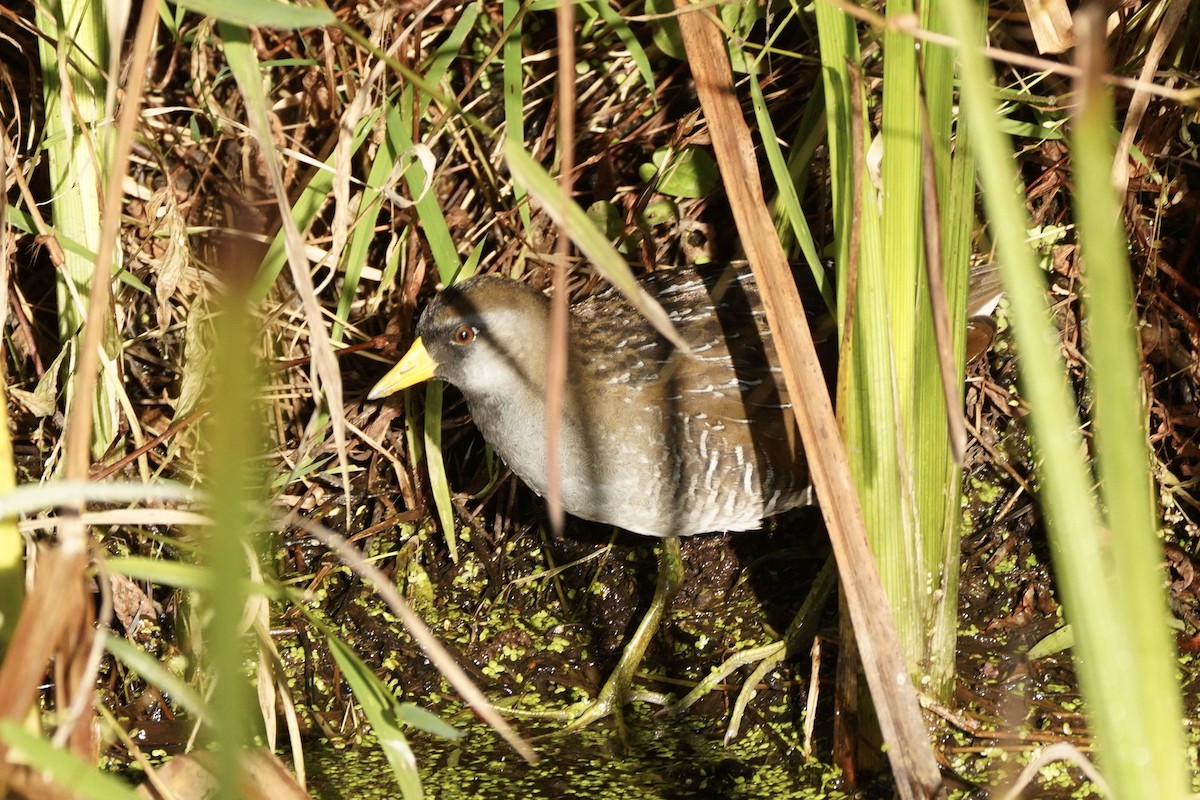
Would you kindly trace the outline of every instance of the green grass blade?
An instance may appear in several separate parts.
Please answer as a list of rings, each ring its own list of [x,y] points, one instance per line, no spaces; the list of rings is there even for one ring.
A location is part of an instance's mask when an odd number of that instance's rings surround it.
[[[424,796],[415,757],[399,722],[395,699],[374,674],[338,636],[328,638],[330,650],[371,725],[372,731],[387,760],[404,800],[421,800]]]
[[[435,193],[427,189],[432,183],[433,176],[429,174],[419,159],[413,159],[404,175],[426,238],[433,256],[441,281],[447,285],[452,283],[462,265],[456,246]],[[397,159],[410,156],[415,146],[414,132],[408,122],[409,105],[411,101],[406,92],[400,103],[389,105],[387,109],[387,142],[392,151],[391,158]]]
[[[1078,106],[1070,137],[1075,210],[1083,268],[1089,382],[1095,401],[1093,416],[1097,469],[1115,586],[1100,588],[1116,596],[1120,619],[1108,620],[1107,641],[1078,642],[1086,658],[1100,658],[1094,668],[1114,672],[1104,685],[1124,687],[1119,694],[1094,697],[1091,705],[1104,746],[1103,763],[1119,797],[1183,798],[1189,796],[1188,761],[1181,724],[1183,709],[1176,677],[1175,648],[1167,624],[1170,614],[1163,588],[1162,551],[1158,540],[1141,357],[1125,228],[1110,177],[1114,154],[1113,106],[1110,93],[1097,77],[1109,68],[1104,61],[1103,16],[1081,11],[1079,56],[1084,78],[1076,82]],[[1067,597],[1075,603],[1068,608],[1072,621],[1091,612],[1079,609],[1096,591],[1094,582],[1086,595]],[[1114,631],[1124,652],[1119,657],[1112,651]],[[1080,639],[1100,631],[1080,626]],[[1089,23],[1095,39],[1085,38]]]
[[[301,191],[291,210],[292,217],[298,230],[305,230],[312,224],[323,205],[327,202],[332,189],[335,172],[334,156],[332,153],[322,167],[314,172],[308,183]],[[265,297],[286,263],[287,258],[284,243],[284,234],[282,230],[275,236],[263,259],[249,292],[252,302],[259,302]],[[351,145],[351,153],[357,152],[373,128],[378,118],[378,111],[374,111],[361,121],[355,130]]]
[[[207,705],[202,696],[186,682],[170,671],[155,657],[125,640],[110,633],[105,635],[105,648],[130,669],[137,673],[141,678],[159,689],[197,720],[204,720],[208,714]]]
[[[159,585],[195,590],[211,587],[210,575],[204,567],[200,565],[149,557],[133,556],[107,559],[106,564],[111,573],[125,576],[137,580],[149,581]]]
[[[214,770],[220,786],[220,797],[238,798],[239,759],[250,743],[253,726],[254,693],[244,673],[252,641],[242,633],[242,619],[248,596],[250,536],[258,521],[256,509],[261,507],[261,481],[256,465],[261,455],[255,353],[246,343],[259,341],[260,334],[248,310],[234,298],[224,304],[223,312],[215,317],[215,348],[212,367],[211,416],[204,422],[208,449],[204,463],[213,525],[204,532],[199,560],[211,572],[210,585],[199,593],[210,615],[204,627],[204,647],[217,689],[212,695],[209,735],[217,745],[217,760]]]
[[[337,314],[329,335],[334,342],[340,341],[344,325],[356,296],[367,252],[375,237],[374,221],[382,200],[382,192],[388,182],[397,161],[395,150],[391,148],[380,148],[375,159],[371,163],[367,183],[361,194],[356,217],[359,222],[342,257],[344,277],[338,299]],[[479,17],[480,8],[476,3],[466,7],[449,35],[432,56],[425,74],[428,83],[436,85],[444,78]],[[418,104],[418,117],[423,117],[428,107],[430,97],[421,94]],[[412,158],[409,152],[404,158]]]
[[[524,143],[525,137],[524,112],[524,72],[522,64],[523,48],[521,32],[524,16],[521,0],[502,0],[503,23],[506,37],[502,49],[504,114],[504,133],[506,141],[512,141],[520,145]],[[528,194],[522,182],[513,182],[514,199],[523,227],[527,234],[532,234],[530,210],[527,201]]]
[[[99,124],[105,115],[104,101],[108,85],[101,66],[110,63],[104,4],[80,0],[66,0],[60,3],[38,7],[37,23],[46,38],[39,40],[43,83],[45,129],[43,133],[48,159],[52,218],[56,230],[91,254],[98,248],[104,211],[100,206],[104,191],[100,176],[107,174],[112,128]],[[76,371],[89,294],[94,277],[95,256],[67,249],[63,263],[55,272],[59,335],[69,354],[65,367],[64,380],[68,409],[73,403]],[[104,319],[100,348],[101,371],[91,403],[93,422],[91,447],[94,458],[103,455],[118,432],[123,391],[115,364],[121,351],[114,318]],[[119,253],[114,253],[114,273],[119,271]]]
[[[922,579],[919,609],[927,627],[921,653],[929,693],[947,700],[954,685],[960,559],[962,466],[956,462],[950,426],[961,423],[965,365],[966,303],[972,254],[972,233],[975,227],[973,162],[966,119],[955,119],[954,50],[923,42],[916,67],[922,72],[918,102],[924,102],[928,153],[922,143],[922,184],[927,170],[932,170],[940,229],[932,234],[938,237],[939,264],[929,263],[929,231],[922,232],[922,269],[917,275],[914,380],[907,390],[914,399],[908,456],[912,471],[920,539],[919,561],[911,566]],[[943,285],[938,300],[946,312],[948,363],[943,366],[935,333],[933,300],[936,283],[929,278],[939,265]],[[941,29],[941,10],[938,1],[920,7],[926,26]],[[922,198],[922,218],[929,218],[934,212]],[[941,372],[948,366],[950,398]]]
[[[424,429],[424,447],[430,484],[430,488],[451,559],[455,564],[458,560],[457,541],[457,532],[448,479],[441,451],[442,432],[441,428],[444,386],[440,381],[431,381],[425,386]]]
[[[1147,635],[1136,627],[1165,629],[1165,616],[1152,612],[1149,618],[1131,620],[1128,604],[1142,602],[1126,596],[1131,578],[1121,577],[1114,559],[1113,532],[1102,523],[1084,454],[1081,430],[1046,295],[1044,277],[1027,242],[1028,221],[1009,139],[1000,129],[990,71],[976,45],[985,38],[972,3],[967,0],[950,0],[946,5],[949,28],[960,42],[964,111],[970,118],[978,152],[977,164],[1012,313],[1023,392],[1031,410],[1030,426],[1042,463],[1040,501],[1045,513],[1067,617],[1075,631],[1075,664],[1099,745],[1101,764],[1118,797],[1187,798],[1186,758],[1179,735],[1177,710],[1158,717],[1164,705],[1177,709],[1173,698],[1145,707],[1136,689],[1146,684],[1174,696],[1171,677],[1158,677],[1174,668],[1170,650],[1148,653],[1147,658],[1165,662],[1147,667],[1134,651]],[[1118,229],[1109,186],[1096,192],[1104,209],[1082,224],[1090,228],[1097,223]],[[1089,166],[1107,181],[1111,163],[1111,148],[1106,162]],[[1106,111],[1095,112],[1106,128],[1109,117]],[[1133,477],[1143,492],[1145,473]],[[1096,247],[1092,241],[1082,243],[1085,249]],[[1124,241],[1113,249],[1124,252]],[[1075,160],[1077,180],[1081,168]],[[1097,434],[1098,442],[1110,434]]]
[[[924,256],[921,238],[923,206],[921,187],[923,156],[920,111],[923,100],[920,92],[915,40],[905,32],[890,28],[883,33],[884,52],[882,118],[879,134],[884,149],[881,168],[882,238],[887,244],[885,288],[888,299],[888,334],[892,341],[893,368],[897,384],[904,389],[914,385],[914,377],[919,300],[927,290],[924,278]],[[903,435],[912,436],[913,397],[902,392],[899,419],[906,429]],[[887,4],[887,18],[892,20],[915,13],[912,0],[893,0]],[[874,210],[864,206],[864,215]]]
[[[344,278],[339,291],[336,315],[331,326],[330,338],[335,344],[341,342],[345,324],[355,300],[368,250],[375,238],[376,232],[374,223],[382,203],[382,193],[377,187],[382,186],[390,174],[394,164],[387,148],[381,148],[372,162],[366,186],[361,192],[355,218],[357,222],[342,257]]]
[[[916,562],[912,496],[902,488],[900,456],[901,437],[897,418],[900,387],[896,384],[878,195],[868,176],[860,174],[861,187],[854,184],[857,154],[851,137],[854,126],[870,131],[863,111],[855,119],[854,94],[858,94],[861,109],[868,108],[862,88],[852,80],[850,64],[859,64],[859,48],[854,20],[831,3],[819,2],[816,7],[824,78],[838,273],[838,322],[844,342],[850,342],[842,354],[837,402],[839,419],[843,421],[851,468],[862,504],[864,518],[886,593],[893,605],[898,635],[913,673],[922,629],[920,615],[911,612],[920,581],[906,565]],[[852,297],[849,290],[852,259],[856,264],[856,285]],[[851,328],[846,330],[848,308],[853,310]],[[851,253],[851,241],[857,235],[858,251]],[[855,215],[854,191],[861,191]]]
[[[563,198],[561,190],[548,173],[527,154],[521,144],[510,140],[506,143],[505,157],[516,181],[521,182],[586,256],[599,273],[623,293],[660,332],[684,351],[688,351],[688,346],[679,336],[661,306],[645,292],[637,282],[626,260],[578,205]]]
[[[58,748],[48,740],[28,732],[21,722],[9,719],[0,720],[0,738],[6,742],[11,751],[9,759],[19,755],[23,762],[48,775],[51,781],[76,796],[90,800],[138,800],[141,796],[119,778],[101,771],[80,759],[67,750]]]
[[[838,266],[837,319],[840,333],[844,338],[847,307],[847,272],[844,266],[849,263],[853,218],[852,173],[855,157],[852,147],[853,109],[851,103],[851,81],[848,63],[859,63],[859,52],[856,27],[853,19],[830,3],[818,2],[815,6],[821,53],[830,171],[830,188],[833,200],[831,211],[834,229],[834,260]],[[859,123],[866,126],[865,119],[860,118]]]
[[[761,139],[778,195],[774,203],[782,210],[788,233],[798,242],[828,309],[832,312],[835,307],[834,288],[817,252],[815,241],[801,206],[798,189],[794,182],[791,169],[780,148],[761,87],[756,79],[748,80],[755,117],[760,133]],[[777,223],[777,228],[783,227]]]
[[[185,503],[195,501],[199,496],[196,491],[177,483],[166,481],[154,484],[110,482],[72,481],[65,480],[38,484],[21,484],[5,494],[0,494],[0,517],[31,513],[84,500],[93,503],[118,503],[152,501],[168,503]]]
[[[951,452],[948,415],[961,415],[960,392],[949,401],[943,385],[961,385],[965,288],[970,256],[971,202],[950,210],[952,190],[971,180],[971,171],[954,167],[951,145],[954,77],[951,54],[928,44],[918,50],[912,37],[897,25],[883,30],[883,95],[881,125],[882,160],[877,189],[851,139],[855,124],[869,137],[866,112],[854,118],[854,93],[859,93],[861,108],[869,107],[862,89],[855,86],[859,47],[855,22],[831,3],[817,3],[817,24],[821,42],[837,248],[839,317],[845,343],[838,404],[845,426],[854,472],[883,583],[896,614],[898,631],[913,680],[941,697],[952,687],[955,639],[960,475]],[[948,384],[944,383],[934,330],[927,248],[942,243],[950,231],[954,247],[937,261],[942,268],[949,330]],[[926,207],[925,170],[933,170],[937,208]],[[889,4],[890,20],[916,12],[914,3]],[[924,221],[938,209],[944,214],[928,243]],[[970,158],[965,144],[953,158]],[[860,181],[857,208],[853,204],[856,178]],[[847,310],[852,309],[853,326],[846,330]],[[850,273],[854,269],[856,283],[850,292]],[[926,114],[926,96],[934,99]],[[859,250],[850,252],[855,235]]]
[[[175,0],[176,4],[206,16],[245,27],[303,28],[308,27],[322,27],[335,25],[337,20],[332,11],[324,7],[308,7],[271,0]]]
[[[425,189],[432,177],[418,159],[414,159],[404,175],[442,282],[447,285],[452,284],[462,267],[455,243],[435,194]],[[451,558],[457,563],[457,539],[453,507],[440,447],[442,418],[442,385],[433,381],[426,387],[425,426],[426,459],[433,497]],[[388,146],[393,150],[393,159],[413,150],[414,136],[401,107],[411,103],[411,93],[406,90],[399,105],[389,105],[387,113]]]

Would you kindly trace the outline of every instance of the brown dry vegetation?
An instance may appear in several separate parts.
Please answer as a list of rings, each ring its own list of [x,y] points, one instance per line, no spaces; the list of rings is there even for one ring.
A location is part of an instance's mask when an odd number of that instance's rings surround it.
[[[283,155],[284,184],[293,203],[355,126],[366,119],[366,143],[340,163],[352,179],[347,198],[329,194],[302,228],[327,328],[337,313],[344,325],[339,356],[349,440],[342,454],[314,390],[309,324],[286,268],[255,303],[262,374],[261,407],[269,500],[257,545],[274,593],[270,621],[304,735],[351,741],[362,723],[325,639],[335,629],[403,700],[451,709],[441,677],[365,584],[298,527],[268,534],[288,512],[318,520],[354,541],[402,589],[490,697],[576,699],[599,685],[652,584],[650,544],[574,522],[561,537],[544,530],[540,502],[490,457],[453,392],[447,395],[443,446],[459,535],[460,562],[452,562],[405,426],[419,439],[420,392],[383,404],[363,401],[368,387],[411,340],[414,321],[439,279],[417,209],[387,197],[362,212],[358,198],[388,136],[385,117],[368,118],[394,101],[438,165],[429,189],[460,257],[479,252],[478,270],[514,274],[545,288],[559,232],[536,206],[524,224],[497,133],[503,126],[500,7],[486,5],[447,72],[424,115],[396,100],[409,81],[393,67],[368,80],[379,55],[338,29],[253,30],[251,41],[268,79],[274,147]],[[250,282],[280,224],[260,153],[244,127],[246,112],[211,21],[187,12],[177,33],[158,30],[121,210],[119,276],[112,301],[127,410],[117,439],[92,461],[92,478],[200,485],[214,312],[223,283]],[[1047,549],[1030,492],[1033,471],[1003,312],[997,342],[971,366],[966,397],[970,427],[971,528],[964,541],[958,693],[935,719],[948,779],[966,789],[1008,781],[1018,769],[995,755],[1060,740],[1090,747],[1066,654],[1030,662],[1023,654],[1060,623]],[[1196,16],[1185,17],[1154,80],[1170,92],[1153,98],[1138,130],[1124,217],[1130,244],[1173,607],[1182,621],[1181,653],[1197,649],[1198,470],[1200,303],[1198,200],[1189,187],[1198,175]],[[698,199],[665,196],[639,171],[658,150],[710,144],[686,64],[658,50],[640,7],[623,9],[654,70],[651,89],[614,29],[581,11],[576,54],[575,201],[613,203],[618,240],[634,264],[663,266],[740,255],[721,188]],[[43,117],[32,8],[24,3],[0,11],[0,87],[9,216],[3,220],[4,364],[17,482],[47,481],[60,470],[65,421],[61,387],[53,235],[22,228],[49,197],[39,146]],[[816,515],[806,513],[753,537],[709,536],[688,545],[689,582],[647,668],[687,685],[735,649],[769,641],[785,628],[827,552]],[[1046,229],[1050,285],[1081,407],[1087,409],[1068,151],[1059,135],[1071,97],[1068,77],[998,62],[1034,222]],[[184,680],[203,687],[204,650],[188,593],[165,584],[113,578],[113,628],[164,662],[185,656]],[[186,714],[121,662],[106,655],[97,674],[95,701],[143,738],[121,743],[105,728],[103,754],[124,765],[137,747],[180,750],[191,730]],[[459,4],[331,4],[340,21],[420,75],[468,8]],[[522,22],[522,81],[526,148],[553,173],[559,155],[554,12],[530,9]],[[805,11],[788,22],[758,76],[779,138],[792,144],[820,80],[814,29]],[[164,510],[137,523],[96,524],[91,533],[96,556],[191,560],[195,535]],[[1115,75],[1136,76],[1166,2],[1125,4],[1114,13],[1109,45]],[[799,725],[813,667],[804,652],[765,678],[753,721]],[[831,240],[825,151],[819,145],[800,178],[801,197],[820,246]],[[1021,12],[993,3],[992,45],[1015,53],[1036,54]],[[727,685],[690,712],[718,735],[738,686]],[[822,694],[816,756],[828,762],[831,700]],[[579,263],[570,283],[576,296],[594,290],[594,276]],[[774,34],[779,13],[743,30],[754,42]],[[347,260],[345,241],[366,230],[361,259]],[[819,624],[829,653],[837,630],[828,611]],[[1118,126],[1125,118],[1130,90],[1117,87]],[[864,26],[868,65],[877,65],[878,48]],[[1069,792],[1080,775],[1072,773],[1048,791]],[[391,175],[393,193],[411,201],[411,189]],[[1186,673],[1185,695],[1195,703],[1196,676]],[[358,112],[350,105],[365,90],[373,96]],[[980,228],[980,257],[989,257],[986,228]],[[790,747],[780,743],[778,759],[792,766]],[[550,580],[529,577],[567,564]],[[669,681],[655,681],[653,691],[677,691]]]

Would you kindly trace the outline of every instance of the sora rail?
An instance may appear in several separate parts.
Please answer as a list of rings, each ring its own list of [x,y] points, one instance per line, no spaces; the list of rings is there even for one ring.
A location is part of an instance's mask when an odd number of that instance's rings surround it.
[[[604,716],[628,699],[632,677],[681,577],[677,537],[717,531],[740,531],[760,528],[763,518],[810,502],[811,492],[788,397],[753,277],[746,266],[712,265],[651,273],[639,282],[662,306],[692,352],[684,354],[663,338],[617,290],[609,288],[571,308],[568,341],[568,375],[559,447],[561,501],[568,514],[664,539],[658,585],[651,606],[596,700],[571,717],[575,728]],[[546,296],[517,281],[485,274],[441,291],[422,314],[413,348],[371,391],[370,398],[377,399],[436,376],[456,386],[464,395],[476,426],[513,471],[540,496],[548,492],[546,398],[550,306]]]

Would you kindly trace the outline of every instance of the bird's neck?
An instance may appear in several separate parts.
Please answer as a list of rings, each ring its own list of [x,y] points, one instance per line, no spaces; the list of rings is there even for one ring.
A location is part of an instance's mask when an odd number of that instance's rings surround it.
[[[549,482],[547,462],[548,444],[546,377],[544,370],[523,381],[516,381],[505,394],[492,392],[478,396],[465,395],[477,427],[499,456],[539,495],[545,495]],[[588,428],[582,423],[581,408],[573,386],[578,385],[578,375],[569,374],[564,388],[563,413],[558,431],[559,474],[585,474],[590,448],[579,438]]]

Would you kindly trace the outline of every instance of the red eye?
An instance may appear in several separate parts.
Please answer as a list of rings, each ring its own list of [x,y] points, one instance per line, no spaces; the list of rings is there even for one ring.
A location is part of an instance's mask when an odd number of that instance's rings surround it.
[[[466,325],[461,325],[452,333],[452,341],[458,345],[467,345],[473,342],[477,333],[474,328]]]

